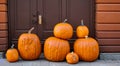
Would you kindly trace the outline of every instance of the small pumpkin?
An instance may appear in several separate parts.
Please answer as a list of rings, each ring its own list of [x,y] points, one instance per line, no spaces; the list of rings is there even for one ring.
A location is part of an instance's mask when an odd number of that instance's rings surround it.
[[[38,58],[39,58],[39,57],[41,53],[41,45],[39,37],[35,34],[31,33],[31,31],[35,29],[34,28],[33,26],[28,32],[29,33],[25,33],[21,34],[18,40],[18,48],[21,58],[25,60],[34,60]]]
[[[68,53],[66,57],[66,59],[67,63],[72,64],[78,63],[79,61],[79,56],[74,52],[70,52],[72,53]]]
[[[50,37],[45,40],[44,49],[44,54],[45,58],[51,61],[61,61],[65,60],[66,56],[70,51],[70,49],[69,42],[66,40],[61,39],[54,37]]]
[[[99,46],[97,41],[93,38],[86,36],[85,38],[77,39],[74,44],[74,52],[77,53],[80,59],[80,60],[87,61],[93,61],[97,59],[99,55]]]
[[[7,61],[11,62],[15,62],[18,61],[19,57],[19,53],[18,53],[17,49],[14,48],[14,44],[12,44],[11,48],[7,50],[6,55],[6,57]]]
[[[53,30],[55,37],[57,37],[63,39],[70,39],[71,38],[73,34],[73,30],[72,26],[68,23],[66,21],[68,20],[66,19],[65,18],[64,22],[56,24],[54,28],[54,32]]]
[[[89,31],[88,27],[84,25],[83,20],[81,20],[81,25],[77,27],[76,31],[77,37],[81,38],[89,35]]]

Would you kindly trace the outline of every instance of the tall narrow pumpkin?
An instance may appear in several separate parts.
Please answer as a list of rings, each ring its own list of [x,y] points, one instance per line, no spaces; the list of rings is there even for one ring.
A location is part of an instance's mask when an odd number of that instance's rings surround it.
[[[56,24],[54,28],[54,32],[53,30],[55,37],[57,37],[63,39],[70,39],[71,38],[73,34],[73,30],[72,26],[68,23],[66,21],[68,20],[66,19],[65,18],[64,22]]]
[[[50,38],[46,39],[44,46],[44,54],[45,58],[51,61],[61,61],[65,60],[66,56],[70,51],[70,49],[69,42],[66,40],[61,39],[54,37],[48,37]]]
[[[20,35],[18,42],[18,48],[21,58],[25,60],[33,60],[39,58],[39,57],[41,53],[41,45],[40,40],[36,34],[31,33],[31,32],[34,28],[35,27],[31,28],[28,32],[29,33],[24,33]]]
[[[86,36],[86,38],[77,39],[74,44],[74,52],[77,53],[80,59],[80,60],[89,61],[93,61],[97,59],[99,54],[99,49],[98,42],[94,39]]]
[[[19,53],[18,53],[17,49],[14,48],[14,44],[12,44],[11,48],[7,50],[6,55],[6,57],[7,61],[11,62],[15,62],[18,61],[19,57]]]
[[[89,35],[89,31],[88,27],[84,25],[83,20],[81,20],[81,25],[77,27],[76,32],[78,38],[81,38]]]

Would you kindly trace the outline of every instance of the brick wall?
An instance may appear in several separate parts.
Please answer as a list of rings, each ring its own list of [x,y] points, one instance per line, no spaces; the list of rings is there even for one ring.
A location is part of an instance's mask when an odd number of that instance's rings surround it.
[[[99,41],[101,48],[101,52],[120,52],[120,0],[96,0],[96,35]]]
[[[7,1],[5,0],[0,0],[0,51],[5,51],[5,49],[6,49],[8,44],[7,39],[8,35],[7,28],[7,3],[6,5]]]

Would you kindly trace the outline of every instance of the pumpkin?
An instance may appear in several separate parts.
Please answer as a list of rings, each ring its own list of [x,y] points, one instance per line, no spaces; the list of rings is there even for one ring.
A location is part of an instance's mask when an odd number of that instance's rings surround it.
[[[54,36],[62,39],[70,39],[71,38],[73,34],[73,30],[72,26],[68,23],[66,21],[68,20],[66,19],[65,18],[64,22],[56,24],[54,28],[54,32],[53,30],[54,34]]]
[[[99,55],[99,48],[98,43],[94,38],[88,37],[86,36],[85,38],[77,39],[74,44],[74,52],[77,53],[80,59],[80,60],[87,61],[93,61],[97,59]]]
[[[79,56],[74,52],[70,52],[72,53],[68,53],[66,57],[66,59],[67,63],[72,64],[78,63],[79,61]]]
[[[18,61],[19,57],[19,55],[17,49],[14,48],[14,44],[12,44],[11,48],[7,50],[6,55],[6,57],[7,61],[12,62],[14,62]]]
[[[81,38],[82,37],[88,36],[89,35],[89,31],[88,27],[84,25],[83,20],[81,20],[81,25],[77,27],[76,31],[77,37]]]
[[[50,37],[45,40],[44,49],[44,55],[47,60],[54,61],[63,61],[66,57],[66,55],[70,52],[70,48],[69,43],[67,40],[60,39],[55,37]]]
[[[29,33],[25,33],[21,34],[18,40],[18,48],[21,58],[25,60],[34,60],[38,58],[39,58],[39,57],[41,53],[41,45],[39,37],[35,34],[31,33],[31,31],[35,29],[34,28],[33,26],[28,32]]]

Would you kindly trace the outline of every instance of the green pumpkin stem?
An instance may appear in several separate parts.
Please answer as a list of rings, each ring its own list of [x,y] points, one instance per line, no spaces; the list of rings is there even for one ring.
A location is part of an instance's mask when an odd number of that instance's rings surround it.
[[[32,27],[28,32],[30,35],[31,33],[34,29],[34,27]]]
[[[81,25],[84,25],[83,18],[81,21]]]
[[[14,44],[12,44],[11,48],[14,48]]]
[[[62,22],[64,23],[68,20],[66,19]]]

